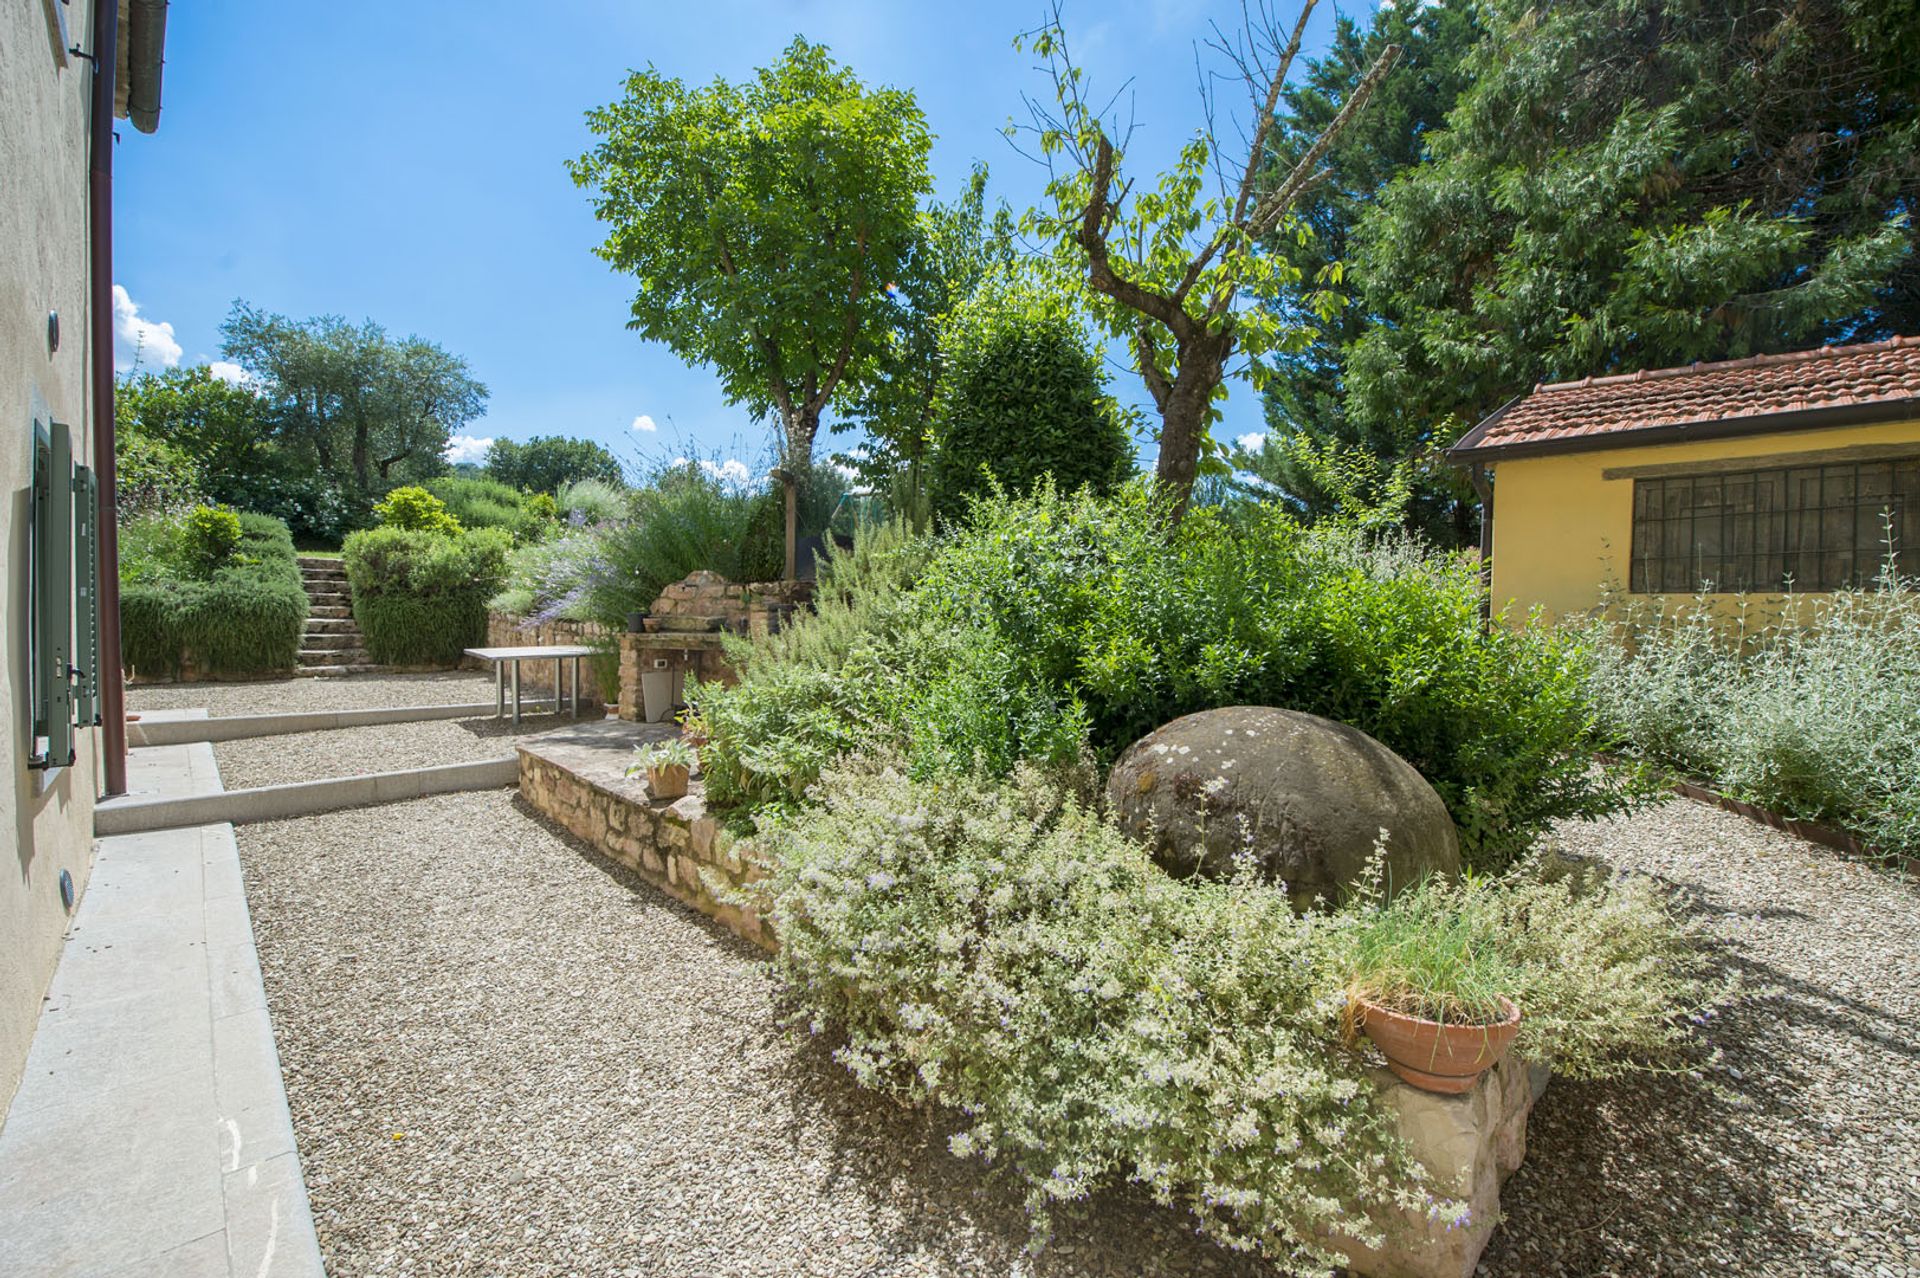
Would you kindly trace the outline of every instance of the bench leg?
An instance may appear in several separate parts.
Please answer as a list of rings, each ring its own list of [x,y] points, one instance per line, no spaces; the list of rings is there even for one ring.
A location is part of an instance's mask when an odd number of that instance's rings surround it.
[[[495,661],[496,683],[496,719],[505,716],[505,682],[506,674],[504,662]]]
[[[520,724],[521,707],[520,663],[517,659],[512,661],[512,724],[516,729]]]
[[[571,714],[576,720],[579,716],[580,676],[580,666],[581,658],[576,655],[572,660],[571,677]]]

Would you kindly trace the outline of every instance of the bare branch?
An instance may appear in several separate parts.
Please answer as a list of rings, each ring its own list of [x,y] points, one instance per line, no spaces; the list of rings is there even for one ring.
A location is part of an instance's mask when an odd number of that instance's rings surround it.
[[[1249,153],[1248,162],[1230,220],[1237,225],[1242,222],[1257,178],[1267,139],[1274,123],[1278,100],[1303,40],[1305,27],[1315,6],[1315,0],[1304,1],[1289,42],[1268,85],[1265,99],[1259,110]]]
[[[1260,202],[1248,224],[1248,233],[1257,236],[1266,234],[1298,196],[1320,173],[1319,162],[1364,106],[1401,52],[1401,45],[1387,46],[1349,96],[1334,119],[1295,165],[1281,186]]]
[[[1194,331],[1194,322],[1175,301],[1122,277],[1112,267],[1106,237],[1117,210],[1109,195],[1114,176],[1114,148],[1103,132],[1098,137],[1089,201],[1081,216],[1076,238],[1088,258],[1088,283],[1092,288],[1165,325],[1179,341],[1187,341]]]

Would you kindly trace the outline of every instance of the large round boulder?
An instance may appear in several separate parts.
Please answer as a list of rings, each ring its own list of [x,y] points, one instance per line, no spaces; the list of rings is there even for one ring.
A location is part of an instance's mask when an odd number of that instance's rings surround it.
[[[1111,769],[1107,790],[1111,811],[1122,828],[1148,844],[1156,861],[1176,876],[1229,877],[1237,856],[1250,855],[1264,878],[1285,884],[1296,906],[1305,907],[1318,895],[1335,902],[1360,881],[1384,829],[1388,890],[1412,884],[1428,874],[1458,875],[1460,864],[1456,830],[1440,796],[1411,765],[1372,737],[1348,725],[1306,713],[1262,706],[1237,706],[1195,713],[1170,722],[1132,745]]]

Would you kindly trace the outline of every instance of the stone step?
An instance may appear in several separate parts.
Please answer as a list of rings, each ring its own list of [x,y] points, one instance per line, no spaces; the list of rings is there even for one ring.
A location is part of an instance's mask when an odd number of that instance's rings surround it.
[[[302,554],[296,556],[297,562],[302,569],[314,568],[319,569],[343,570],[344,559],[333,557]]]
[[[345,605],[333,604],[310,604],[309,613],[310,618],[331,619],[351,619],[351,608]]]
[[[362,647],[362,638],[357,631],[352,632],[318,633],[309,630],[303,634],[301,651],[312,651],[356,649]]]
[[[302,666],[295,671],[296,677],[332,677],[376,672],[381,668],[370,663],[358,662],[347,664]]]
[[[356,663],[369,661],[369,654],[363,649],[356,646],[343,646],[336,648],[312,648],[304,647],[298,650],[297,656],[300,666],[327,665],[343,663]]]
[[[309,634],[339,634],[346,633],[358,635],[359,629],[356,622],[349,616],[343,617],[310,615],[306,623],[305,632]]]
[[[318,590],[308,589],[308,593],[310,604],[323,604],[332,606],[345,607],[350,606],[351,598],[349,592],[342,590]]]

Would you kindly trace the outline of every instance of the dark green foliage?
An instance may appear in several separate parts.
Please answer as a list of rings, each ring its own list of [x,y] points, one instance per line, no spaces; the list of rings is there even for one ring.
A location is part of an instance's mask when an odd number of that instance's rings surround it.
[[[216,378],[205,365],[131,375],[115,381],[116,440],[141,439],[161,442],[188,458],[205,483],[216,490],[245,480],[259,468],[269,448],[272,426],[268,404],[250,388]]]
[[[277,454],[365,498],[391,487],[436,476],[447,468],[443,456],[452,432],[483,413],[488,389],[472,377],[465,360],[416,335],[394,340],[372,319],[355,326],[334,315],[296,321],[236,302],[222,328],[224,355],[244,368],[265,404]]]
[[[554,494],[565,484],[592,478],[615,485],[622,483],[622,470],[618,460],[609,450],[594,441],[556,436],[537,436],[523,442],[497,438],[488,450],[485,472],[487,478],[512,489],[526,492]]]
[[[165,440],[134,432],[118,432],[115,439],[117,516],[122,525],[141,518],[160,518],[201,501],[204,491],[204,477],[194,459]]]
[[[709,752],[709,797],[757,803],[800,791],[833,755],[874,744],[901,751],[919,776],[1004,772],[1022,758],[1070,769],[1084,742],[1103,764],[1152,728],[1194,710],[1241,703],[1286,706],[1354,724],[1401,754],[1437,788],[1459,825],[1468,862],[1489,870],[1507,864],[1552,819],[1617,811],[1625,799],[1594,777],[1590,758],[1601,743],[1583,685],[1586,657],[1576,642],[1538,629],[1481,626],[1479,583],[1469,562],[1402,543],[1370,545],[1349,528],[1303,528],[1269,507],[1234,523],[1215,510],[1195,509],[1180,526],[1137,485],[1106,502],[1062,498],[1045,487],[1031,499],[984,498],[970,521],[941,542],[911,588],[884,572],[836,583],[818,617],[779,641],[786,660],[750,662],[737,689],[703,690],[702,711],[715,743]],[[832,642],[814,643],[813,629],[823,626]]]
[[[124,664],[134,673],[178,675],[188,663],[201,673],[226,676],[261,674],[292,669],[309,607],[287,526],[269,517],[247,513],[238,516],[238,543],[218,568],[197,567],[183,550],[178,526],[151,521],[130,526],[122,547],[121,623]]]
[[[303,467],[284,454],[269,453],[257,473],[233,477],[209,486],[209,496],[226,504],[271,516],[285,523],[298,546],[336,549],[349,532],[372,525],[372,500],[341,481],[310,467]]]
[[[932,512],[948,521],[964,514],[969,500],[996,485],[1010,494],[1025,495],[1046,475],[1066,493],[1090,486],[1097,494],[1111,492],[1132,470],[1133,450],[1125,419],[1103,388],[1100,353],[1068,307],[1036,290],[1011,287],[989,291],[949,320],[942,341],[943,380],[931,486]]]
[[[1310,234],[1279,233],[1271,248],[1298,267],[1304,291],[1339,271],[1352,252],[1351,234],[1389,181],[1426,157],[1429,139],[1470,82],[1464,60],[1482,36],[1477,0],[1445,0],[1439,3],[1380,6],[1366,24],[1338,17],[1330,47],[1284,95],[1284,115],[1273,172],[1283,177],[1321,134],[1387,44],[1401,45],[1401,56],[1366,108],[1325,155],[1326,176],[1293,209]],[[1316,320],[1313,341],[1277,356],[1265,392],[1270,441],[1236,457],[1236,466],[1258,478],[1257,496],[1284,495],[1309,519],[1336,513],[1351,514],[1339,485],[1329,486],[1294,446],[1295,438],[1348,449],[1380,471],[1424,448],[1423,421],[1361,425],[1348,419],[1344,405],[1347,348],[1378,319],[1358,297],[1330,317]],[[1470,539],[1473,517],[1471,491],[1460,477],[1444,469],[1429,469],[1414,488],[1406,522],[1448,543]]]
[[[499,529],[479,529],[456,535],[394,527],[382,527],[352,534],[344,545],[344,559],[353,601],[353,611],[373,660],[386,665],[454,665],[464,650],[485,640],[487,602],[503,583],[510,537]]]
[[[1473,81],[1428,147],[1428,158],[1389,185],[1353,232],[1354,268],[1370,327],[1347,351],[1345,412],[1365,430],[1427,430],[1440,445],[1534,383],[1912,332],[1920,322],[1920,272],[1909,215],[1920,192],[1920,25],[1908,0],[1816,0],[1788,6],[1727,5],[1713,0],[1574,0],[1549,6],[1503,0],[1487,7],[1488,36],[1468,58]]]

